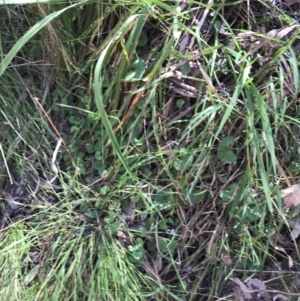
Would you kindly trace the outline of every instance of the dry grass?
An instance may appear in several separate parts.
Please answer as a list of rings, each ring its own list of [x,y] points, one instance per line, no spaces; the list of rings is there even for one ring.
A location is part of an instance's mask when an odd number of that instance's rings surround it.
[[[289,221],[297,215],[297,209],[286,213],[280,193],[281,189],[294,184],[299,174],[298,167],[298,93],[299,81],[298,58],[298,27],[290,23],[295,7],[279,9],[268,2],[243,3],[183,3],[178,7],[158,1],[147,5],[142,2],[130,3],[124,2],[110,4],[87,2],[69,9],[37,29],[41,33],[35,36],[23,47],[18,29],[38,24],[36,18],[47,20],[50,15],[68,8],[67,4],[1,7],[2,25],[2,50],[6,55],[14,44],[20,48],[10,61],[1,60],[1,126],[7,131],[1,137],[3,188],[14,165],[24,174],[34,171],[38,176],[38,190],[31,188],[30,196],[9,217],[12,221],[2,234],[3,250],[0,254],[5,281],[1,288],[2,295],[11,300],[63,300],[68,297],[77,300],[258,300],[259,292],[267,300],[281,293],[289,300],[298,300],[299,264],[298,239],[291,241]],[[7,262],[15,262],[16,272],[13,276]],[[54,151],[60,138],[65,142]],[[14,28],[14,37],[6,35]],[[9,192],[16,201],[14,190]],[[12,11],[18,18],[12,20]],[[26,59],[29,63],[19,64]]]

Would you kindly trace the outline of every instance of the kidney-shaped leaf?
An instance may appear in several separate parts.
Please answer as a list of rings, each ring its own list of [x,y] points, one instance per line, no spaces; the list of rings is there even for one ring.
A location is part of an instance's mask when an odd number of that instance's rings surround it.
[[[140,58],[136,58],[132,63],[131,66],[132,70],[127,73],[125,77],[125,81],[130,82],[138,81],[141,80],[143,75],[145,71],[145,64],[144,60]]]
[[[234,137],[230,136],[226,136],[228,137],[223,138],[221,142],[219,144],[217,150],[217,155],[220,160],[225,163],[232,163],[236,162],[237,158],[236,156],[231,149],[234,142]]]

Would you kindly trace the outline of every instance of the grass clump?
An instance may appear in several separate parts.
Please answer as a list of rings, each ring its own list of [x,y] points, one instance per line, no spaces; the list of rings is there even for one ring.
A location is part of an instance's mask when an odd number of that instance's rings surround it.
[[[269,3],[220,3],[141,1],[100,3],[93,1],[31,3],[13,6],[12,2],[0,7],[1,23],[0,65],[1,129],[1,176],[2,198],[0,259],[2,268],[1,297],[11,300],[248,300],[286,298],[297,301],[299,259],[297,228],[298,208],[296,179],[299,173],[298,118],[299,71],[298,66],[298,34],[293,5],[289,11]],[[292,198],[283,196],[282,188],[293,188]]]

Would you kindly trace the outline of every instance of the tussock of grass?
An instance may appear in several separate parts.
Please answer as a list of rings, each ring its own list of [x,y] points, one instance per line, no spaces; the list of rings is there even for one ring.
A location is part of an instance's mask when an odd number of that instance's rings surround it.
[[[1,184],[3,195],[2,215],[8,216],[1,233],[1,277],[0,292],[4,300],[234,300],[239,292],[234,283],[246,283],[252,277],[268,282],[267,288],[290,294],[290,300],[297,300],[298,242],[290,240],[289,221],[298,214],[285,212],[279,190],[294,183],[299,173],[298,135],[299,119],[297,107],[299,90],[298,49],[298,28],[290,27],[291,15],[269,3],[183,3],[152,1],[97,3],[93,0],[71,3],[56,3],[1,6],[0,118]],[[12,200],[20,203],[8,214]],[[21,197],[16,195],[19,190],[25,191]],[[289,260],[294,263],[288,268]]]

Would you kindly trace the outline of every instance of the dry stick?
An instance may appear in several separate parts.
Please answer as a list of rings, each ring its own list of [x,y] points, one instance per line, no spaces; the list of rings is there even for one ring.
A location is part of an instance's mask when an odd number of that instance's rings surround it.
[[[50,179],[50,183],[54,182],[54,181],[58,176],[59,171],[55,164],[58,152],[60,147],[63,142],[64,142],[62,138],[60,138],[57,143],[55,150],[53,154],[52,161],[51,160],[52,165],[52,169],[55,174],[55,176],[51,181]]]
[[[4,159],[4,163],[1,164],[0,169],[0,173],[4,173],[3,172],[6,166],[10,179],[11,177],[8,169],[7,162],[11,156],[13,152],[13,149],[15,149],[21,141],[21,140],[20,136],[19,136],[15,138],[12,145],[8,149],[6,157]],[[23,84],[31,98],[33,99],[33,97],[31,93],[20,74],[19,73],[13,65],[12,67],[16,73],[20,80],[22,84]],[[33,121],[31,120],[26,124],[25,129],[29,128],[32,122]]]
[[[25,83],[23,79],[19,73],[14,66],[12,66],[19,78],[22,83],[26,89],[27,92],[32,100],[36,102],[46,117],[50,124],[53,129],[59,137],[61,140],[62,138],[60,134],[50,118],[45,111],[42,105],[39,103],[38,98],[34,97]],[[11,156],[14,148],[16,148],[21,141],[20,137],[17,137],[12,145],[7,152],[7,155],[5,159],[7,161]],[[42,97],[42,103],[44,103],[49,92],[49,83],[47,83],[45,90]],[[30,120],[27,124],[25,128],[26,129],[28,129],[31,124],[34,121]],[[2,173],[5,167],[5,164],[2,164],[0,168],[0,173]],[[63,143],[65,147],[67,147],[63,139],[62,141]]]
[[[46,117],[54,131],[58,134],[58,136],[62,139],[58,131],[49,117],[43,108],[43,106],[46,100],[47,96],[49,92],[49,82],[47,82],[42,98],[42,104],[40,104],[38,98],[34,97],[28,88],[23,79],[14,66],[13,67],[13,68],[17,74],[20,79],[20,80],[25,87],[31,99],[38,104],[38,105]],[[29,122],[26,128],[28,128],[28,125],[33,121],[29,121]],[[63,140],[64,145],[66,146],[65,142]]]
[[[196,105],[197,104],[195,104],[191,106],[186,109],[174,117],[170,120],[168,121],[166,125],[168,126],[170,125],[177,120],[181,119],[183,117],[193,110],[195,109]]]
[[[34,97],[33,99],[38,105],[44,114],[50,124],[52,128],[58,136],[59,138],[55,151],[53,155],[52,163],[52,167],[54,172],[58,172],[57,167],[54,164],[53,159],[54,161],[56,160],[57,152],[61,145],[62,143],[65,147],[67,152],[70,156],[71,158],[71,155],[64,140],[61,136],[55,125],[53,123],[51,119],[45,111],[42,105],[39,103],[38,98]],[[53,167],[55,166],[55,168]]]
[[[210,8],[206,8],[203,14],[201,19],[197,25],[199,28],[200,31],[202,27],[206,18],[207,18],[207,16],[210,10]],[[214,1],[215,0],[209,0],[207,4],[207,6],[211,5]]]
[[[144,92],[139,92],[133,100],[130,106],[128,111],[125,116],[124,116],[122,120],[114,131],[116,134],[120,129],[130,118],[131,117],[138,102],[142,96]]]
[[[266,290],[266,292],[279,294],[291,296],[300,296],[300,293],[295,293],[285,292],[277,290]],[[218,299],[215,301],[228,300],[226,299],[233,296],[233,294],[232,294],[229,295]],[[252,291],[253,293],[256,292],[260,292],[258,291]]]
[[[277,166],[280,172],[284,178],[288,186],[291,187],[290,181],[289,180],[282,168],[277,158],[275,158]]]
[[[62,141],[63,144],[66,148],[66,144],[65,142],[61,136],[55,125],[53,123],[51,119],[45,111],[43,107],[39,102],[38,98],[34,97],[33,98],[33,99],[37,104],[41,110],[44,114],[50,124],[52,128]]]

